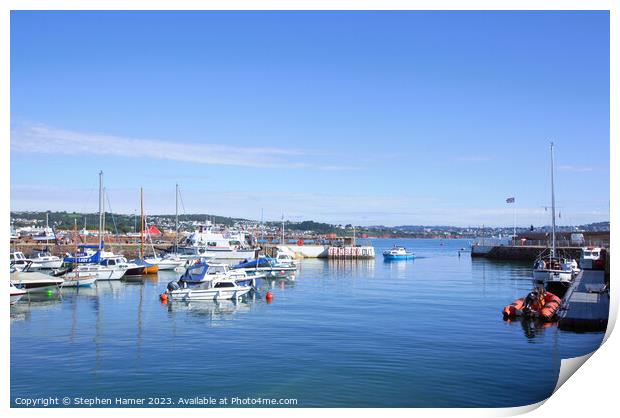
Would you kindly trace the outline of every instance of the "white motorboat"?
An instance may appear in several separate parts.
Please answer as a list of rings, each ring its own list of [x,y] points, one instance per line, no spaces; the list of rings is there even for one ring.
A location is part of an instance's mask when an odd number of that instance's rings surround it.
[[[159,270],[173,270],[176,268],[185,264],[186,260],[176,256],[170,255],[162,258],[160,257],[155,257],[145,258],[145,261],[150,264],[157,265]]]
[[[281,265],[286,265],[296,267],[296,263],[295,260],[290,254],[286,252],[278,251],[276,255],[275,262]]]
[[[139,275],[145,274],[144,266],[133,262],[128,261],[125,257],[119,255],[115,255],[104,259],[99,264],[110,269],[115,270],[122,270],[124,274],[120,277],[128,276]]]
[[[101,265],[97,264],[81,264],[76,267],[75,271],[92,274],[96,276],[96,280],[120,280],[125,273],[126,269],[120,268],[114,268]]]
[[[15,287],[12,282],[9,281],[10,289],[10,304],[12,305],[19,301],[27,292],[26,290]]]
[[[555,283],[560,283],[566,286],[570,284],[575,276],[578,272],[578,267],[575,260],[559,257],[556,247],[556,227],[555,204],[554,177],[554,145],[552,141],[550,145],[551,169],[551,216],[552,226],[551,247],[540,255],[535,262],[533,272],[534,284],[546,286]]]
[[[185,242],[185,246],[178,248],[179,252],[186,254],[201,256],[210,256],[216,259],[227,259],[231,260],[252,258],[255,254],[255,249],[248,246],[244,235],[237,231],[215,231],[210,221],[204,224],[198,225],[198,229],[188,236]]]
[[[200,262],[189,267],[177,282],[182,286],[189,285],[187,286],[216,282],[214,281],[233,279],[237,285],[245,285],[254,287],[256,284],[256,279],[263,278],[265,275],[249,275],[243,270],[231,270],[228,265],[214,263]]]
[[[211,281],[197,287],[180,287],[177,282],[173,282],[169,283],[167,291],[168,298],[173,301],[211,300],[239,299],[253,289],[251,286],[237,284],[233,278],[224,279]]]
[[[97,275],[82,271],[70,271],[61,276],[64,280],[61,287],[65,288],[70,287],[85,287],[93,285],[97,279]]]
[[[46,292],[50,290],[58,289],[62,284],[64,280],[59,277],[55,277],[35,271],[28,271],[27,269],[23,271],[15,270],[10,273],[10,280],[13,285],[19,289],[24,290],[29,293],[40,292]]]
[[[19,251],[15,251],[10,253],[10,265],[16,269],[21,271],[28,267],[28,270],[32,271],[41,269],[42,265],[34,262],[25,257],[24,253]]]
[[[605,266],[607,251],[600,247],[584,247],[582,249],[579,264],[582,269],[588,269],[603,270]]]
[[[34,253],[29,259],[36,264],[40,264],[42,269],[57,269],[61,267],[64,261],[60,257],[54,256],[48,251],[39,251]]]

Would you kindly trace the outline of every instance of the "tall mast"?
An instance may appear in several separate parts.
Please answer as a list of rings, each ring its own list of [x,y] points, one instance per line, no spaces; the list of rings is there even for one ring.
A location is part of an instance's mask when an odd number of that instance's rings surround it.
[[[175,251],[175,255],[178,251],[178,234],[179,230],[178,221],[178,202],[179,188],[178,184],[176,184],[175,193],[175,243],[174,247]]]
[[[140,192],[140,196],[141,200],[140,203],[141,207],[140,230],[140,256],[142,260],[144,257],[144,217],[143,196],[143,189],[141,186]]]
[[[99,173],[99,219],[98,242],[98,247],[99,245],[100,247],[103,236],[103,173],[101,170]]]
[[[284,215],[282,212],[282,245],[285,245],[284,238]]]
[[[551,152],[551,188],[552,210],[552,242],[551,257],[555,257],[556,249],[556,239],[555,232],[556,228],[555,221],[555,204],[554,181],[554,144],[552,141],[550,146]]]
[[[46,244],[46,248],[49,244],[48,236],[49,224],[49,211],[47,211],[46,214],[46,226],[45,230]],[[47,249],[46,250],[47,252]]]

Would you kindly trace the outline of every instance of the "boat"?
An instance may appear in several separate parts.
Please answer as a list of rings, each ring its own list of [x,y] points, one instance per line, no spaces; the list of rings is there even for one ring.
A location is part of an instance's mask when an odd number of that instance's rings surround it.
[[[53,255],[48,251],[45,250],[41,251],[37,251],[32,254],[30,258],[34,263],[40,264],[42,269],[56,269],[61,267],[63,263],[63,259],[59,257]]]
[[[595,270],[603,270],[605,267],[607,252],[606,250],[600,247],[593,247],[591,246],[582,248],[579,265],[582,269]]]
[[[536,288],[525,297],[518,299],[503,309],[502,314],[505,319],[510,319],[518,317],[524,317],[537,318],[546,321],[553,321],[557,316],[558,311],[561,306],[561,299],[553,293],[546,291],[542,288]]]
[[[228,265],[221,263],[198,262],[187,269],[177,282],[182,287],[208,283],[219,280],[232,279],[239,285],[244,285],[255,287],[256,283],[256,279],[264,277],[264,275],[248,275],[244,270],[232,270]]]
[[[19,301],[27,292],[26,290],[15,287],[11,281],[9,281],[10,289],[10,304],[12,305]]]
[[[144,206],[143,187],[140,190],[140,203],[141,207],[140,226],[140,249],[139,258],[130,261],[140,267],[144,269],[144,274],[154,274],[159,271],[159,267],[157,261],[160,259],[155,256],[147,260],[145,257],[145,249],[144,251],[146,222],[144,214]]]
[[[10,282],[16,287],[29,293],[38,292],[46,292],[50,290],[58,289],[62,284],[64,280],[61,278],[52,276],[35,271],[30,271],[27,266],[23,271],[13,269],[10,274]]]
[[[73,271],[77,271],[83,273],[88,273],[92,275],[96,276],[96,280],[104,281],[113,280],[120,280],[124,275],[126,270],[117,268],[104,266],[99,264],[78,264]]]
[[[277,253],[275,259],[276,262],[281,265],[285,265],[292,266],[296,267],[296,263],[294,258],[288,253],[287,252],[277,251]]]
[[[26,258],[22,251],[16,251],[10,253],[10,265],[18,270],[23,270],[27,266],[30,271],[42,269],[42,265]]]
[[[158,267],[158,270],[173,270],[180,266],[185,264],[186,260],[174,255],[169,255],[162,257],[148,257],[144,259],[145,262]]]
[[[104,258],[99,264],[112,270],[117,270],[122,272],[121,278],[127,275],[143,274],[144,267],[128,261],[125,257],[118,255],[113,256]]]
[[[392,249],[386,250],[383,253],[384,260],[389,260],[387,261],[396,260],[405,260],[414,258],[414,253],[408,251],[403,247],[394,246]]]
[[[183,246],[178,247],[178,251],[183,254],[202,256],[210,256],[216,259],[225,259],[230,260],[251,258],[255,255],[256,249],[249,247],[246,242],[246,238],[238,231],[219,232],[215,231],[211,222],[207,221],[203,224],[198,225],[198,229],[193,232],[187,237]]]
[[[565,257],[560,257],[556,248],[556,230],[554,172],[554,145],[552,141],[550,145],[551,187],[551,227],[552,225],[551,247],[541,253],[534,263],[533,276],[535,284],[542,284],[546,287],[552,284],[561,284],[568,287],[578,272],[578,267],[576,261]]]
[[[61,286],[62,288],[75,287],[87,287],[91,286],[95,283],[97,279],[97,275],[87,272],[75,270],[74,271],[70,271],[61,276],[64,280]]]
[[[297,269],[296,265],[284,264],[278,263],[275,259],[265,256],[260,256],[255,259],[246,259],[235,265],[231,266],[231,270],[242,270],[246,272],[263,272],[267,273],[276,272],[287,272],[296,271]]]
[[[233,278],[226,278],[207,282],[202,285],[194,287],[187,286],[182,288],[178,282],[170,282],[165,293],[160,296],[161,300],[179,301],[183,301],[187,302],[195,300],[220,300],[233,299],[238,300],[252,290],[253,286],[242,285],[238,284]]]

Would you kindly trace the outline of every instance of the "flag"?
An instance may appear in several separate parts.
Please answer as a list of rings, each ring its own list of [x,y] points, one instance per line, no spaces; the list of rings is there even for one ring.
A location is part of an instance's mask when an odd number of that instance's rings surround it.
[[[506,203],[515,203],[515,199],[514,197],[510,197],[506,199]]]

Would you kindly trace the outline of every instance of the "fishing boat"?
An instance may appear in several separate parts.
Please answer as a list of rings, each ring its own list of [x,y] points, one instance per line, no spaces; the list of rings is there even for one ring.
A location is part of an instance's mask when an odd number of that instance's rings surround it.
[[[10,289],[10,304],[12,305],[18,302],[27,292],[26,290],[15,287],[11,281],[9,281]]]
[[[215,231],[211,222],[207,221],[204,224],[198,225],[198,229],[191,233],[185,241],[184,246],[178,248],[181,253],[202,256],[210,256],[216,259],[239,260],[250,258],[255,255],[256,250],[247,245],[245,236],[241,233],[233,230],[225,232],[221,232]]]
[[[50,290],[58,289],[62,284],[64,280],[59,277],[55,277],[35,271],[30,271],[27,266],[21,271],[14,269],[10,272],[10,282],[16,287],[29,293],[38,292],[46,292]]]
[[[184,301],[186,302],[196,300],[222,300],[233,299],[238,300],[252,290],[252,286],[242,285],[238,284],[233,278],[227,278],[206,282],[205,284],[195,287],[180,287],[179,282],[170,282],[165,293],[167,299],[174,301]]]
[[[414,258],[414,253],[408,251],[403,247],[394,246],[392,249],[386,250],[383,253],[384,260],[405,260]]]
[[[75,287],[87,287],[91,286],[95,283],[97,279],[97,275],[82,271],[75,270],[67,272],[62,276],[61,276],[64,280],[61,286],[62,288]]]
[[[559,256],[556,246],[556,228],[555,205],[554,172],[554,145],[551,141],[550,148],[551,184],[551,224],[552,228],[551,243],[551,247],[541,253],[534,263],[533,275],[534,283],[546,286],[553,284],[561,284],[567,287],[573,281],[574,277],[578,272],[577,264],[575,260]]]
[[[61,267],[64,261],[60,257],[54,256],[48,251],[42,250],[44,251],[37,251],[32,254],[30,258],[34,263],[40,264],[42,269],[56,269]]]

